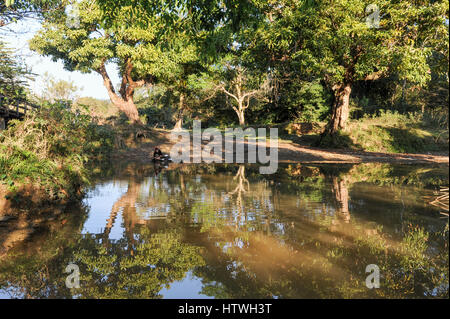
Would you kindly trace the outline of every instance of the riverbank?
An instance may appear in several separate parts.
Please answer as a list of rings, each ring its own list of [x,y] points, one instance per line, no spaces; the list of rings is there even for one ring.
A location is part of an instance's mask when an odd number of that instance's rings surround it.
[[[88,162],[98,161],[100,166],[108,166],[109,161],[128,163],[150,163],[154,148],[156,145],[165,153],[169,153],[176,142],[170,140],[171,130],[152,128],[147,126],[109,121],[100,125],[89,116],[79,116],[58,106],[53,107],[31,117],[2,133],[3,140],[0,144],[0,198],[0,211],[7,211],[13,208],[39,206],[46,203],[63,203],[82,196],[83,188],[88,185],[90,176],[99,174],[88,166]],[[370,163],[415,164],[427,165],[432,164],[449,165],[448,151],[421,153],[404,153],[372,152],[358,149],[344,148],[335,149],[314,147],[312,139],[298,131],[298,138],[289,138],[281,131],[278,146],[278,162],[283,163],[334,163],[343,164]],[[244,142],[244,152],[247,153],[248,143],[257,143],[254,139]],[[203,146],[208,143],[203,140]],[[73,134],[74,130],[80,133]]]
[[[377,162],[381,163],[416,164],[449,164],[449,156],[448,152],[439,152],[424,154],[396,153],[376,152],[371,152],[348,149],[331,149],[315,147],[301,143],[292,142],[292,141],[279,140],[278,149],[278,156],[279,162],[286,163],[293,163],[297,162],[306,163],[372,163]],[[112,157],[117,160],[144,162],[150,162],[154,147],[157,146],[165,153],[170,153],[171,148],[176,144],[170,138],[170,130],[153,129],[147,131],[145,135],[133,144],[127,143],[128,147],[115,152]],[[250,142],[246,141],[246,145]]]
[[[81,198],[84,186],[89,184],[92,173],[88,168],[88,164],[96,161],[101,162],[108,158],[114,147],[115,134],[111,127],[104,125],[99,125],[89,116],[73,112],[62,103],[43,104],[38,111],[26,116],[24,120],[12,122],[8,129],[0,132],[0,197],[17,208],[24,207],[29,208],[32,204],[63,203]]]

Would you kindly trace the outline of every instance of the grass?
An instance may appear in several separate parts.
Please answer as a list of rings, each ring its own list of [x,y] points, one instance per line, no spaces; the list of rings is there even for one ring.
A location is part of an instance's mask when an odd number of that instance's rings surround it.
[[[346,129],[339,131],[333,139],[325,137],[318,146],[321,133],[327,123],[316,123],[311,131],[300,134],[289,130],[289,126],[281,130],[280,136],[284,142],[293,142],[305,145],[312,145],[327,148],[339,148],[388,153],[444,153],[448,154],[449,148],[449,133],[447,123],[434,118],[429,114],[416,113],[402,114],[395,112],[380,110],[378,114],[371,116],[367,115],[361,119],[348,121]]]
[[[8,129],[0,133],[0,183],[5,184],[13,197],[20,196],[21,188],[32,186],[44,192],[48,200],[58,200],[76,197],[82,186],[89,183],[90,172],[86,168],[87,161],[100,160],[108,156],[114,147],[114,134],[111,128],[95,124],[90,116],[71,111],[68,107],[62,104],[43,105],[39,111],[29,115],[22,121],[14,121]]]
[[[367,116],[359,120],[351,121],[345,132],[349,135],[354,145],[366,151],[396,153],[417,153],[440,152],[448,152],[448,128],[442,128],[437,125],[428,119],[421,113],[412,113],[405,115],[394,112],[386,111],[381,111],[378,116]]]

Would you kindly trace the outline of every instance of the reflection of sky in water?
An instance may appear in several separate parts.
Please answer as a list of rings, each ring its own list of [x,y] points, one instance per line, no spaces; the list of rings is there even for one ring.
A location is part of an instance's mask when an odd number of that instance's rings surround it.
[[[90,211],[89,216],[84,225],[82,232],[84,234],[88,233],[95,234],[102,233],[110,216],[113,205],[127,190],[128,186],[128,181],[123,182],[110,182],[103,184],[97,185],[95,189],[89,193],[88,197],[85,199],[85,203],[90,207]],[[123,234],[122,219],[122,215],[120,211],[109,234],[109,238],[116,240],[122,238]]]
[[[8,299],[12,298],[9,296],[11,295],[7,293],[7,291],[2,289],[1,291],[0,289],[0,299]]]
[[[122,196],[128,191],[128,181],[116,181],[97,185],[88,195],[84,201],[86,205],[90,207],[90,212],[82,231],[83,234],[89,233],[94,234],[102,233],[110,216],[113,205]],[[214,298],[201,294],[201,290],[203,285],[200,279],[195,276],[189,271],[182,280],[173,282],[169,286],[162,289],[160,293],[164,298],[173,299],[182,299],[187,297],[202,299],[211,299]],[[109,235],[109,239],[114,240],[119,240],[124,236],[123,219],[123,208],[121,208],[118,213],[113,226]],[[148,188],[152,183],[157,190],[159,186],[151,176],[142,183],[143,187],[140,191],[140,198],[144,199],[148,198]],[[148,207],[144,213],[138,214],[144,217],[150,218],[154,215],[162,215],[158,207]],[[6,292],[0,291],[0,299],[10,298]],[[167,212],[171,209],[169,204],[162,208]],[[167,182],[163,182],[163,188],[169,189]],[[136,209],[143,204],[136,201]]]
[[[185,278],[180,281],[176,281],[170,284],[170,288],[163,288],[160,293],[164,298],[171,299],[184,299],[188,296],[190,298],[203,299],[213,299],[213,297],[207,296],[200,293],[202,289],[203,285],[200,279],[196,277],[190,272],[188,272]]]

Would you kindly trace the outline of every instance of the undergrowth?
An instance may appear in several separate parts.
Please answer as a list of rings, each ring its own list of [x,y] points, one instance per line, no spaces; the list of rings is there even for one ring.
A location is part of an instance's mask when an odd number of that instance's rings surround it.
[[[431,114],[424,113],[417,113],[401,114],[397,112],[380,110],[377,115],[367,115],[360,119],[349,121],[346,129],[339,132],[333,138],[329,137],[322,139],[320,147],[347,148],[376,152],[399,153],[417,153],[440,152],[448,152],[449,148],[449,136],[448,125],[438,119]]]
[[[100,160],[108,157],[114,146],[114,132],[109,127],[97,125],[90,116],[71,111],[70,107],[62,103],[42,105],[40,110],[27,116],[23,121],[14,120],[7,130],[0,132],[0,182],[7,185],[9,191],[13,193],[18,191],[23,184],[32,184],[37,188],[44,191],[51,200],[64,199],[76,196],[82,186],[89,183],[90,174],[86,167],[87,161]]]

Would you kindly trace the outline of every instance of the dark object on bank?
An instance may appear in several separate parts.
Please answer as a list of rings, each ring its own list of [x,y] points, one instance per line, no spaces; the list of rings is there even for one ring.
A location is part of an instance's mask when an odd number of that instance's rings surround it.
[[[169,155],[167,154],[163,154],[161,150],[157,147],[155,147],[152,161],[165,162],[170,162],[172,161]]]

